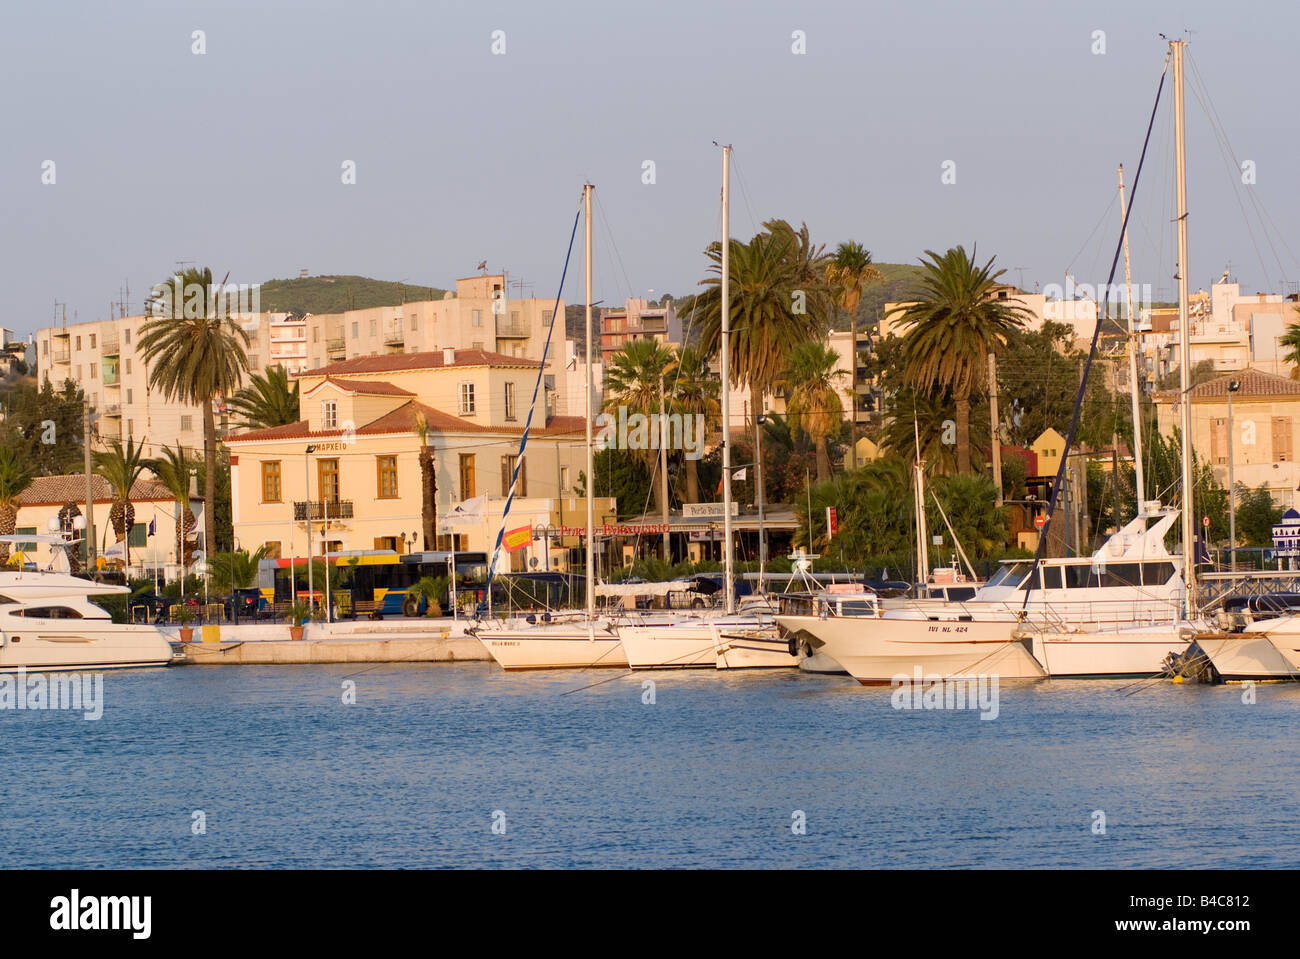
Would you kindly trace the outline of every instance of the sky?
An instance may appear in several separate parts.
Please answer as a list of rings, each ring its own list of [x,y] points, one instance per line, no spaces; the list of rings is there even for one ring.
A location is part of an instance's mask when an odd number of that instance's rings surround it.
[[[719,235],[721,156],[714,142],[734,145],[732,236],[748,238],[770,217],[807,223],[816,243],[859,240],[882,262],[916,262],[925,250],[975,244],[1019,285],[1105,282],[1119,232],[1115,166],[1123,162],[1130,187],[1168,46],[1158,34],[1189,40],[1187,130],[1191,283],[1194,291],[1230,268],[1246,291],[1289,292],[1299,279],[1300,129],[1294,121],[1296,3],[956,1],[863,4],[860,0],[587,2],[125,2],[8,4],[0,8],[0,280],[8,293],[0,324],[23,334],[48,324],[64,303],[70,320],[104,319],[129,284],[130,313],[181,261],[206,265],[235,284],[310,274],[356,274],[445,288],[482,262],[510,274],[510,295],[555,296],[583,181],[595,183],[595,300],[613,304],[628,296],[690,293],[707,270],[703,249]],[[1134,279],[1159,299],[1174,298],[1172,91],[1167,83],[1130,222]],[[563,292],[570,303],[583,301],[580,246]],[[1208,95],[1231,153],[1227,158],[1190,76]]]

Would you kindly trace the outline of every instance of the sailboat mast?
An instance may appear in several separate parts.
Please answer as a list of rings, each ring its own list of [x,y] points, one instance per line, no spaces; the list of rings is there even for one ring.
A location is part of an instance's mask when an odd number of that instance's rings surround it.
[[[1129,330],[1129,374],[1133,424],[1136,506],[1136,512],[1140,517],[1145,511],[1145,494],[1140,397],[1138,374],[1138,358],[1139,344],[1133,307],[1128,234],[1126,226],[1127,211],[1122,163],[1118,168],[1118,184],[1123,235],[1123,249],[1128,326]]]
[[[586,346],[585,369],[586,469],[586,518],[587,534],[586,571],[586,610],[589,624],[594,617],[595,609],[594,541],[594,488],[595,484],[593,446],[593,375],[592,298],[592,219],[591,212],[593,186],[588,182],[584,187],[585,278],[585,342]]]
[[[724,596],[726,614],[735,612],[735,601],[733,577],[733,555],[731,505],[732,499],[731,479],[730,408],[729,396],[730,386],[730,357],[729,228],[729,183],[731,146],[722,146],[721,277],[720,296],[721,330],[720,340],[722,444],[724,569]]]
[[[1194,509],[1191,442],[1191,417],[1189,387],[1190,363],[1190,333],[1188,291],[1189,262],[1187,232],[1186,151],[1185,139],[1183,58],[1185,41],[1170,41],[1173,64],[1175,123],[1178,249],[1178,290],[1179,300],[1182,485],[1182,503],[1183,573],[1187,591],[1186,603],[1189,619],[1195,609],[1196,597],[1194,533],[1195,517]]]

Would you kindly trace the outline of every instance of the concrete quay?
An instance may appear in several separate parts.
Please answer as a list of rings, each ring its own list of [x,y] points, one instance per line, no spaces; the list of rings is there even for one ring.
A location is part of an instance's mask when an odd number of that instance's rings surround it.
[[[164,636],[186,655],[188,663],[196,665],[254,665],[488,661],[492,658],[477,638],[464,634],[465,623],[446,619],[362,621],[327,624],[309,623],[301,640],[293,640],[285,623],[217,624],[195,629],[190,643],[182,643],[178,626],[161,627]]]

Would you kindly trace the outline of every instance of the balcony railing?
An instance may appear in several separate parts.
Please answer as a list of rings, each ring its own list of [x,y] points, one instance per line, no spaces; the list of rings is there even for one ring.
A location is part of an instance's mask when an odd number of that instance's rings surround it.
[[[65,349],[66,350],[55,350],[52,355],[52,362],[56,364],[66,364],[70,363],[70,351]]]
[[[513,338],[527,338],[530,334],[526,325],[522,322],[518,322],[505,319],[498,319],[496,322],[496,334],[498,337]]]
[[[104,404],[103,411],[104,415],[108,416],[117,417],[121,417],[121,404],[117,403]]]
[[[103,383],[105,387],[120,387],[120,375],[116,372],[105,372],[103,378]]]
[[[119,336],[115,335],[104,337],[101,344],[103,354],[106,356],[119,354],[120,350]]]
[[[339,337],[327,339],[326,347],[328,352],[332,354],[346,352],[346,342],[345,337]]]
[[[295,501],[293,505],[294,521],[305,521],[309,518],[314,520],[353,519],[353,501],[339,500],[337,501]]]

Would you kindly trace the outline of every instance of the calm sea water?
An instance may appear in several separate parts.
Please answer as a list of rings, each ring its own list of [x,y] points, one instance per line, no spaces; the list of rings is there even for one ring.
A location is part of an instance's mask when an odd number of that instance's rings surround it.
[[[1297,813],[1300,687],[1259,686],[1254,705],[1242,704],[1242,688],[1158,685],[1136,691],[1126,682],[1059,682],[1001,687],[999,718],[982,722],[977,712],[904,712],[891,709],[889,690],[791,672],[507,675],[492,664],[182,668],[106,675],[104,719],[90,723],[73,713],[0,711],[0,867],[1268,867],[1300,863]],[[342,703],[342,682],[356,681],[356,704]],[[1094,810],[1106,815],[1106,835],[1093,834]],[[806,835],[791,832],[796,809],[806,816]],[[656,682],[654,705],[642,703],[646,678]],[[191,825],[201,809],[207,832],[195,836]],[[495,810],[504,814],[504,835],[492,832]]]

